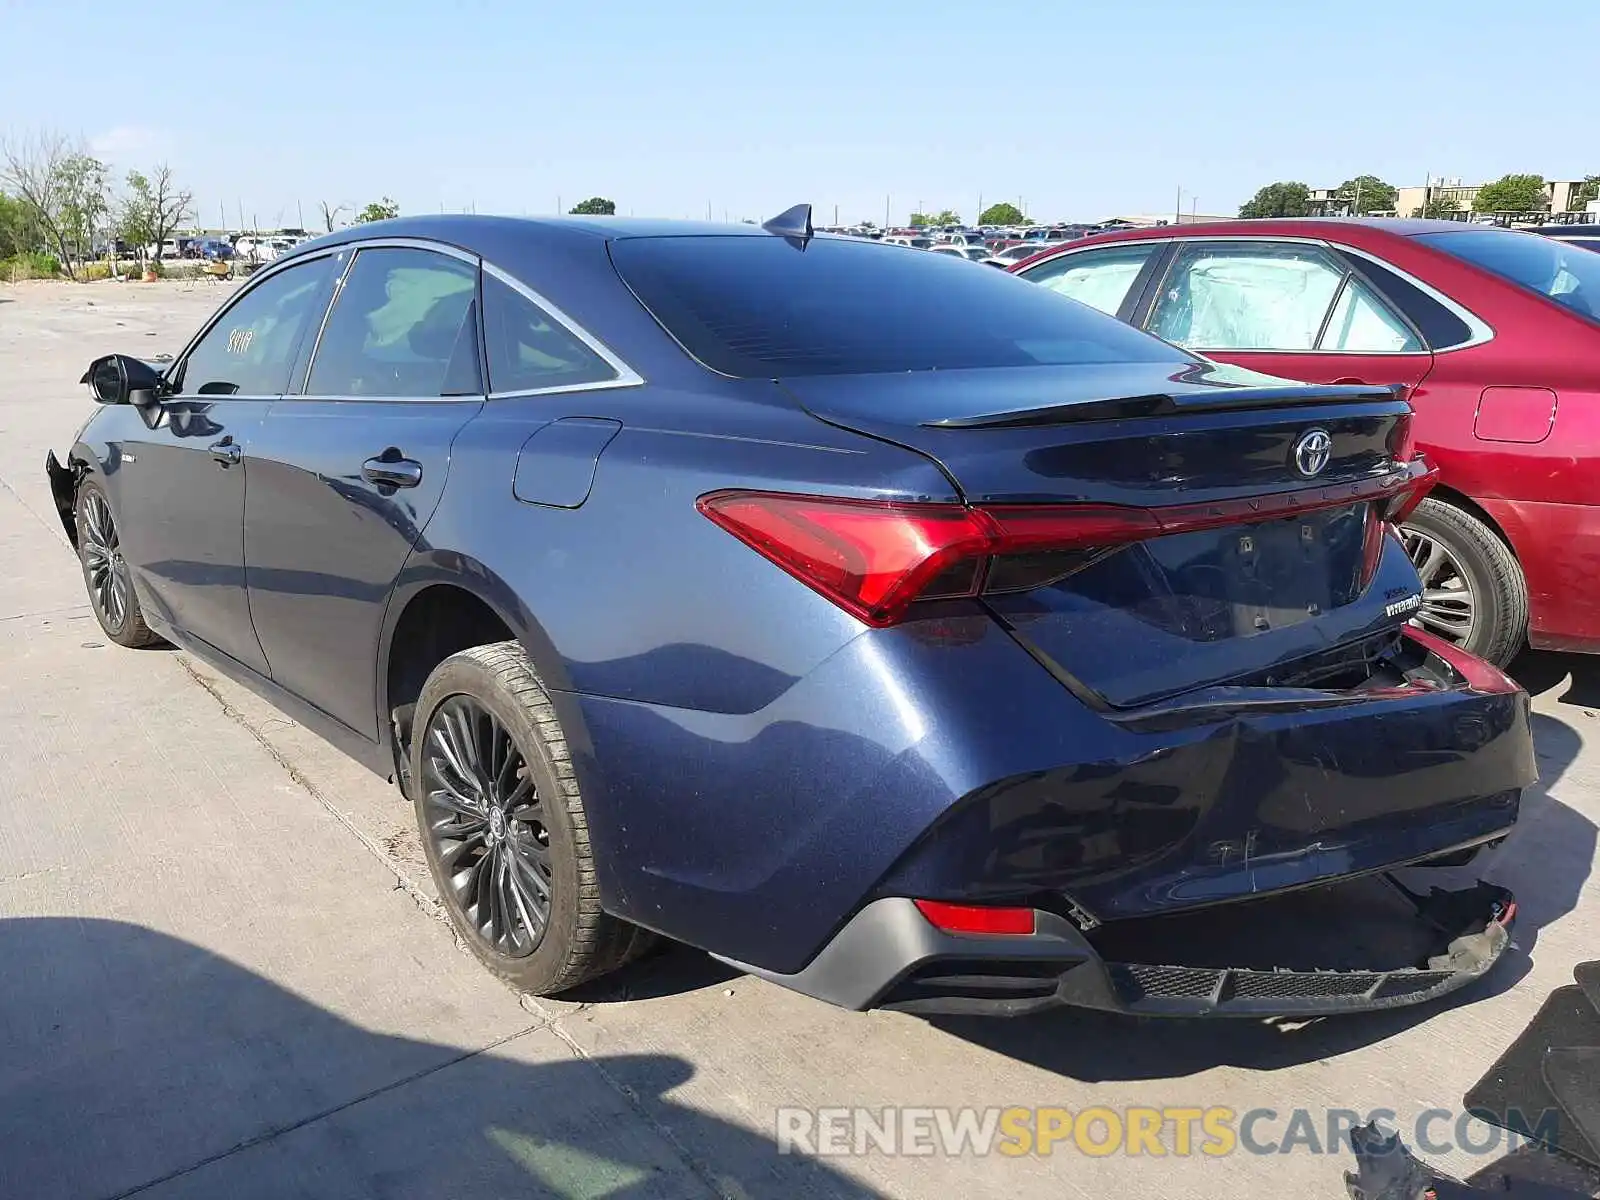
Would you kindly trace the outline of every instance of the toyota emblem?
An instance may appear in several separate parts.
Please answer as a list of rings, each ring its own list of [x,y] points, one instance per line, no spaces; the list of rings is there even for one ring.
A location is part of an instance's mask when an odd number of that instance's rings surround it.
[[[1332,445],[1331,435],[1324,429],[1314,428],[1303,433],[1294,446],[1293,455],[1295,466],[1302,475],[1309,478],[1320,474],[1326,467],[1331,457]]]

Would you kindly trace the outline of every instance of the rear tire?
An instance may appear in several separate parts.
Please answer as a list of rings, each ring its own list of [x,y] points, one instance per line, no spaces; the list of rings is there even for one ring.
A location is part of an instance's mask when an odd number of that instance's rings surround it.
[[[145,622],[132,581],[131,572],[121,550],[119,532],[106,494],[99,484],[87,480],[79,487],[74,506],[74,512],[79,558],[91,607],[103,631],[114,643],[129,648],[143,648],[159,644],[163,641]]]
[[[1525,645],[1529,615],[1526,583],[1516,558],[1492,528],[1476,517],[1444,501],[1428,497],[1401,526],[1402,540],[1423,581],[1423,606],[1412,622],[1499,666],[1507,666]]]
[[[416,706],[410,755],[414,806],[429,869],[453,926],[484,966],[519,990],[541,996],[557,994],[611,971],[643,953],[653,938],[648,932],[603,912],[585,811],[559,721],[533,667],[518,643],[510,641],[467,649],[443,661],[427,679]]]

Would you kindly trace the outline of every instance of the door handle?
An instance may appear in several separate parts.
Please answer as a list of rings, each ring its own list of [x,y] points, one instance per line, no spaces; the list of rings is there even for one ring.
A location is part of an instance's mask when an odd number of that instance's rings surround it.
[[[367,459],[362,466],[362,476],[368,482],[376,485],[405,488],[418,486],[422,482],[423,469],[421,463],[401,457],[397,451],[386,451],[383,455]]]
[[[1354,377],[1343,377],[1333,381],[1335,385],[1367,385],[1368,381]]]
[[[215,461],[225,467],[239,464],[242,458],[242,448],[229,436],[209,446],[209,452]]]

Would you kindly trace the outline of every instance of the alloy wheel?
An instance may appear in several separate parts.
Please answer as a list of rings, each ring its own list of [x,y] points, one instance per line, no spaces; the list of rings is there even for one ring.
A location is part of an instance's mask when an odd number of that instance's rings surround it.
[[[436,707],[423,734],[422,775],[424,830],[457,907],[479,938],[497,953],[512,958],[526,957],[536,949],[549,923],[553,882],[549,837],[543,804],[526,755],[495,715],[471,696],[453,695]]]
[[[121,552],[115,524],[106,501],[99,492],[91,490],[85,494],[79,531],[84,564],[92,597],[105,621],[112,629],[120,629],[127,620],[131,587],[127,564]]]
[[[1476,618],[1476,602],[1470,582],[1457,557],[1443,541],[1414,527],[1406,526],[1401,531],[1403,543],[1409,558],[1417,570],[1423,588],[1421,605],[1411,622],[1456,643],[1466,642],[1473,632]]]

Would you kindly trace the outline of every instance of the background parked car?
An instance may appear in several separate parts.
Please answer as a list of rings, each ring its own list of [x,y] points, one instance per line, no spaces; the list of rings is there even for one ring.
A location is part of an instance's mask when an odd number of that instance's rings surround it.
[[[981,245],[969,245],[949,243],[932,245],[929,249],[934,252],[978,262],[986,260],[989,256],[987,249]]]
[[[1010,266],[1040,254],[1041,249],[1037,242],[1020,241],[992,251],[987,260],[1002,266]]]
[[[1528,227],[1529,231],[1559,240],[1566,244],[1576,245],[1600,252],[1600,224],[1549,224],[1540,226]]]
[[[1593,483],[1600,450],[1600,258],[1572,245],[1529,233],[1453,222],[1349,219],[1248,221],[1108,233],[1019,264],[1017,273],[1211,358],[1300,381],[1404,384],[1417,413],[1417,443],[1442,472],[1442,484],[1403,527],[1404,537],[1426,587],[1418,623],[1502,665],[1527,641],[1542,648],[1600,652],[1600,496]]]

